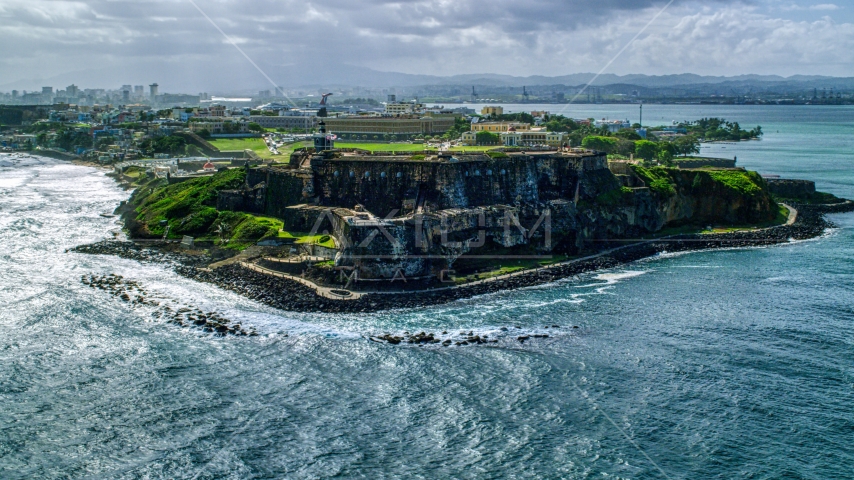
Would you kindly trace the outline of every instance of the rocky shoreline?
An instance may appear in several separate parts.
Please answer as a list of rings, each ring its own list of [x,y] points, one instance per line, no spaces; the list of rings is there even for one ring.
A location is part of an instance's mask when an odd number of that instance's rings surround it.
[[[82,253],[115,255],[136,260],[171,264],[179,274],[197,281],[210,283],[281,310],[300,312],[345,313],[364,313],[395,309],[410,309],[448,303],[481,295],[545,284],[561,279],[617,266],[666,252],[678,252],[725,248],[740,248],[772,245],[818,237],[833,225],[824,218],[824,214],[854,210],[854,202],[827,206],[815,205],[797,205],[798,219],[791,225],[783,225],[759,230],[716,234],[696,234],[675,236],[621,246],[616,241],[603,241],[600,255],[586,259],[524,272],[495,280],[448,288],[400,293],[367,293],[354,300],[334,300],[319,296],[314,289],[289,279],[265,275],[234,264],[223,266],[212,270],[204,268],[204,262],[200,257],[160,251],[155,247],[143,247],[130,242],[103,242],[78,247],[72,250]]]

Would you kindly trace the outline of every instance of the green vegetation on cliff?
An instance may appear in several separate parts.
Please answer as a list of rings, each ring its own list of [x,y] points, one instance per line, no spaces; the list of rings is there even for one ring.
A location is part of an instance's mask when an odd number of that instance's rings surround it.
[[[221,172],[209,177],[201,177],[170,185],[152,189],[138,204],[139,219],[144,219],[148,223],[163,220],[181,220],[204,211],[209,208],[215,207],[217,195],[220,190],[235,189],[240,187],[245,182],[245,171],[241,169],[232,169]]]
[[[636,165],[632,167],[636,175],[641,178],[652,191],[663,196],[670,196],[676,194],[675,182],[670,173],[670,169],[663,167],[656,167],[646,168]]]
[[[757,172],[738,170],[707,170],[696,173],[699,176],[705,174],[712,178],[715,182],[719,183],[730,189],[746,195],[756,195],[763,191],[765,183]],[[695,184],[698,179],[695,176]]]
[[[682,224],[704,225],[732,225],[736,226],[761,225],[774,221],[779,209],[772,197],[766,183],[757,173],[739,169],[692,169],[688,170],[662,167],[645,168],[640,166],[633,166],[633,171],[646,185],[658,200],[659,207],[665,210],[670,220],[668,226],[678,226]]]
[[[193,179],[171,185],[163,185],[162,181],[149,182],[138,189],[133,198],[136,216],[130,228],[132,235],[140,237],[162,237],[169,226],[168,237],[177,238],[187,235],[227,245],[231,248],[243,248],[263,238],[277,236],[278,230],[254,217],[245,213],[225,211],[220,212],[215,208],[218,191],[240,188],[245,180],[245,171],[241,169],[232,169],[217,173],[213,176]]]
[[[273,238],[290,239],[296,244],[314,244],[335,249],[335,241],[329,235],[311,235],[307,233],[283,231],[283,221],[272,217],[258,216],[242,212],[219,211],[215,208],[218,191],[237,189],[244,185],[246,173],[244,169],[230,169],[208,177],[198,178],[170,185],[161,180],[150,180],[137,185],[138,189],[132,198],[135,216],[129,223],[130,235],[140,238],[161,238],[169,227],[168,238],[177,239],[185,235],[193,236],[200,241],[210,241],[230,249],[241,250],[261,240]],[[134,170],[132,174],[139,175],[139,171]]]
[[[739,169],[699,169],[691,171],[694,175],[691,187],[694,190],[704,189],[711,191],[716,186],[722,187],[725,191],[750,196],[756,195],[766,191],[765,182],[758,173]],[[661,195],[668,196],[676,194],[678,183],[677,175],[684,175],[684,171],[665,167],[651,167],[647,168],[636,165],[632,167],[636,175],[643,180],[652,191]]]

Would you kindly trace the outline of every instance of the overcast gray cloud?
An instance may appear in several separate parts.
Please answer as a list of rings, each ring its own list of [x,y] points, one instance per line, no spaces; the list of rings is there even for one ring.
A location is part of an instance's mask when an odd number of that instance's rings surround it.
[[[659,0],[533,1],[418,0],[414,1],[359,0],[298,1],[294,0],[196,0],[199,6],[277,82],[295,84],[333,74],[340,64],[390,71],[442,75],[461,73],[500,73],[518,75],[557,75],[600,70],[667,2]],[[266,82],[187,0],[96,1],[4,0],[0,4],[0,84],[36,82],[52,78],[102,86],[159,81],[168,91],[260,87]],[[686,72],[717,75],[755,73],[853,75],[854,26],[844,5],[826,2],[784,2],[773,0],[699,2],[677,0],[611,67],[608,72],[661,74]],[[293,65],[312,65],[311,73],[295,69]]]

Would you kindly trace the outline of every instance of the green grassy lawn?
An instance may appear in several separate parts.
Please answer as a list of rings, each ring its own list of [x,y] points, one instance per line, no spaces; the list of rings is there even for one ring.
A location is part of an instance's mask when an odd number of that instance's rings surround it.
[[[289,161],[290,155],[297,149],[312,146],[311,142],[297,142],[289,144],[283,145],[279,148],[280,156],[272,156],[279,162],[285,162]]]
[[[252,216],[259,224],[277,229],[279,238],[293,238],[296,244],[317,244],[324,247],[331,248],[336,248],[335,243],[331,236],[325,235],[310,235],[304,232],[291,232],[283,230],[283,221],[272,217],[256,216]]]
[[[273,159],[287,161],[289,154],[293,151],[280,151],[280,155],[274,155],[270,152],[265,143],[263,138],[222,138],[218,139],[211,139],[208,141],[221,151],[242,151],[248,149],[254,152],[263,159]]]
[[[332,248],[336,248],[335,243],[331,236],[327,235],[315,235],[313,236],[306,233],[295,232],[291,232],[292,235],[296,235],[297,241],[294,243],[299,244],[315,244],[319,245],[323,247]]]
[[[428,148],[423,144],[393,143],[370,143],[348,142],[336,142],[334,147],[345,149],[353,148],[377,152],[422,152],[426,150],[436,151],[436,148]],[[494,146],[459,146],[457,147],[452,147],[450,151],[461,152],[482,152],[498,148]]]
[[[262,138],[212,138],[208,141],[222,151],[234,151],[248,149],[252,149],[260,147],[266,147]]]
[[[392,143],[371,143],[349,142],[341,142],[335,141],[335,147],[346,149],[353,148],[378,152],[388,152],[392,151],[405,152],[420,152],[425,150],[424,144]]]
[[[458,152],[484,152],[497,149],[502,147],[492,146],[454,146],[456,147],[451,147],[450,151]]]
[[[284,145],[279,149],[279,155],[274,155],[270,152],[265,143],[263,138],[223,138],[221,139],[210,139],[209,142],[221,151],[242,151],[246,149],[250,149],[263,159],[285,163],[289,161],[290,154],[296,149],[310,146],[310,142],[300,142]]]

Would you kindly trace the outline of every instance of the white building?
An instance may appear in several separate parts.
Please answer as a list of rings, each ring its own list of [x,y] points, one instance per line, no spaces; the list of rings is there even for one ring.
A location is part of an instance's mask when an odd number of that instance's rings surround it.
[[[627,120],[609,120],[603,119],[595,122],[595,126],[600,128],[605,127],[607,128],[609,132],[614,133],[619,131],[625,129],[631,128],[631,123]]]
[[[502,145],[509,147],[536,146],[563,147],[569,143],[568,134],[559,132],[555,132],[522,130],[518,131],[511,126],[508,131],[497,133],[500,137]],[[464,132],[461,137],[461,142],[466,145],[477,145],[477,131],[471,131],[469,132]]]
[[[511,131],[513,130],[499,134],[504,146],[537,146],[562,147],[568,144],[568,134],[560,132],[532,131]]]

